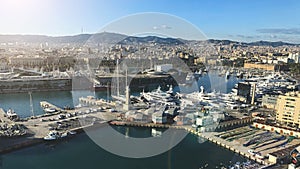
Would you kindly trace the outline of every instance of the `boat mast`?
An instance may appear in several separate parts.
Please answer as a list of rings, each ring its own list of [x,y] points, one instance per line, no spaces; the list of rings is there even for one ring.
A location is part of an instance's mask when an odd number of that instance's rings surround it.
[[[128,84],[128,69],[126,67],[126,84],[125,82],[127,88]]]
[[[109,82],[105,85],[108,85],[106,86],[107,88],[107,102],[109,102],[109,89],[110,83]]]
[[[119,89],[119,59],[117,59],[116,65],[117,63],[116,67],[117,65],[117,96],[121,95],[120,94]]]
[[[32,92],[30,90],[29,94],[30,98],[30,105],[32,116],[35,116],[33,108],[32,96]]]

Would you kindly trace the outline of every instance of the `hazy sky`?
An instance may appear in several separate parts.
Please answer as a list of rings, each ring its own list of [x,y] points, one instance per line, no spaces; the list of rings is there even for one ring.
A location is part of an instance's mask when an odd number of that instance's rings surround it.
[[[157,12],[168,13],[182,18],[198,27],[208,38],[229,39],[247,41],[266,40],[279,41],[300,42],[300,0],[198,0],[102,0],[0,0],[0,34],[39,34],[56,36],[61,35],[69,35],[80,34],[83,27],[84,33],[94,33],[99,31],[103,27],[113,21],[127,15],[144,12]]]

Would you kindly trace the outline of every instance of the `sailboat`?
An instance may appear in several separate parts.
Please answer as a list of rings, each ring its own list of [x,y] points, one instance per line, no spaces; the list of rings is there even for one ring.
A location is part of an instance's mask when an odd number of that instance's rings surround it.
[[[117,73],[117,95],[111,95],[112,98],[116,100],[123,101],[121,102],[126,102],[126,97],[125,95],[121,95],[120,93],[120,89],[119,74],[119,60],[117,60],[117,69],[116,67]],[[128,86],[127,82],[128,78],[127,80],[128,75],[128,71],[126,69],[126,87]]]

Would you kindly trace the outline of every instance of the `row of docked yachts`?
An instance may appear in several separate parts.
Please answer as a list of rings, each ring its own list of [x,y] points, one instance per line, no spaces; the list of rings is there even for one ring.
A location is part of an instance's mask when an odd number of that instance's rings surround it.
[[[185,107],[190,104],[193,105],[196,103],[206,107],[207,108],[222,108],[235,109],[239,106],[234,100],[234,94],[231,93],[227,94],[214,91],[209,93],[205,93],[204,91],[204,87],[202,86],[200,87],[200,91],[198,92],[194,92],[185,94],[175,93],[174,94],[173,90],[171,85],[168,91],[162,91],[160,87],[150,92],[142,92],[140,97],[150,103],[161,103],[170,105],[171,104],[175,105],[175,104],[181,107]]]

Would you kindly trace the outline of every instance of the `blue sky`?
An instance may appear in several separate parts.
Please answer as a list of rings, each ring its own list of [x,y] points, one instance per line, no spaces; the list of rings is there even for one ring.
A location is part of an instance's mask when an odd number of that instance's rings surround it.
[[[39,34],[56,36],[80,34],[83,27],[84,33],[93,33],[97,32],[106,25],[113,21],[125,16],[137,13],[148,12],[160,12],[174,15],[184,19],[198,27],[208,38],[223,39],[229,39],[243,41],[267,40],[276,41],[280,40],[284,41],[300,43],[300,1],[296,0],[196,0],[177,0],[106,0],[25,0],[0,0],[0,34]]]

